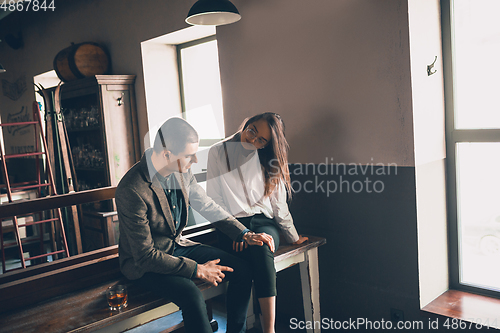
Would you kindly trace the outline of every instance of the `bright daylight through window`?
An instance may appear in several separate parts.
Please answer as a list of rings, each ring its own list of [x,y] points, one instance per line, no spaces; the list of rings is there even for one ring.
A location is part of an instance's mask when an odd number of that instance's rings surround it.
[[[224,138],[224,129],[222,105],[222,98],[219,69],[217,41],[214,36],[195,41],[178,45],[178,58],[180,62],[180,71],[181,90],[183,105],[183,112],[185,112],[185,119],[193,125],[197,130],[200,136],[200,146],[208,146]]]
[[[454,127],[448,130],[449,159],[452,164],[450,180],[455,184],[456,206],[458,246],[458,281],[462,285],[500,291],[500,214],[500,110],[497,96],[500,89],[500,61],[500,27],[497,16],[500,11],[500,0],[451,0],[451,28],[453,76],[453,114],[447,114],[454,119]]]

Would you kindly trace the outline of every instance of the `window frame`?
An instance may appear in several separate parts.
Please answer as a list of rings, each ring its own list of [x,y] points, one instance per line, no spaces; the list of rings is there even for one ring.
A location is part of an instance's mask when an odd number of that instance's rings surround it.
[[[445,109],[446,152],[447,192],[448,220],[449,260],[449,277],[450,289],[459,290],[493,297],[500,298],[500,292],[492,290],[468,285],[460,283],[460,245],[459,238],[458,217],[456,157],[456,144],[462,142],[500,142],[500,129],[455,129],[454,96],[455,79],[453,73],[454,69],[453,56],[454,49],[453,30],[453,9],[452,5],[454,0],[441,0],[442,43]]]
[[[182,61],[181,50],[187,48],[216,40],[217,39],[215,34],[209,36],[176,45],[177,61],[178,71],[179,87],[181,106],[182,117],[186,120],[186,106],[184,92],[184,87],[182,67]],[[208,147],[220,141],[225,138],[218,139],[200,139],[200,147]]]

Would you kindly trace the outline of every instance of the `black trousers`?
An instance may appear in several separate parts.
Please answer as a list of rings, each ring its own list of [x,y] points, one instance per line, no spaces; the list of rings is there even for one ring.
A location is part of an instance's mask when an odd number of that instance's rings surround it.
[[[200,264],[216,259],[220,259],[219,265],[230,266],[235,272],[225,272],[225,281],[229,280],[226,296],[227,316],[227,333],[242,333],[246,331],[246,317],[252,284],[251,272],[246,262],[219,249],[209,246],[200,244],[195,246],[185,247],[177,247],[174,252],[174,256],[183,256],[194,260]],[[137,281],[145,288],[151,290],[174,302],[181,309],[186,333],[213,333],[208,318],[206,306],[202,293],[191,279],[179,276],[154,273],[149,272]]]
[[[219,244],[223,250],[247,261],[251,264],[254,281],[255,291],[257,298],[271,297],[277,295],[276,286],[276,270],[274,264],[274,254],[267,245],[259,246],[250,246],[241,252],[235,252],[232,247],[234,242],[222,232],[218,231]],[[273,219],[269,219],[263,214],[257,214],[250,217],[238,218],[238,220],[248,228],[256,233],[266,233],[272,236],[274,240],[276,250],[279,246],[279,231],[277,226]]]

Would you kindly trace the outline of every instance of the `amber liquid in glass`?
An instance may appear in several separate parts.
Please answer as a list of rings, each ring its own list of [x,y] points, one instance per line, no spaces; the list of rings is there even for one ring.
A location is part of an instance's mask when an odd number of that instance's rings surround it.
[[[108,295],[108,304],[110,308],[114,309],[118,309],[127,306],[127,294],[125,293],[117,293],[112,295]]]

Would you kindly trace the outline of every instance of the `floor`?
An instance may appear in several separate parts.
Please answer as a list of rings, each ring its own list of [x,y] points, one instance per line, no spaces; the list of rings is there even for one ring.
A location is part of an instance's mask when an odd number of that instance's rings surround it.
[[[173,325],[174,325],[182,321],[182,314],[179,312],[173,314],[156,320],[139,327],[127,331],[127,333],[158,333]],[[214,319],[218,322],[219,328],[215,333],[226,333],[226,320],[224,299],[223,295],[218,297],[214,298],[213,307],[213,311]],[[284,321],[277,321],[276,330],[277,333],[288,332],[289,329]],[[248,333],[259,333],[263,332],[259,328],[254,328],[246,332]]]

